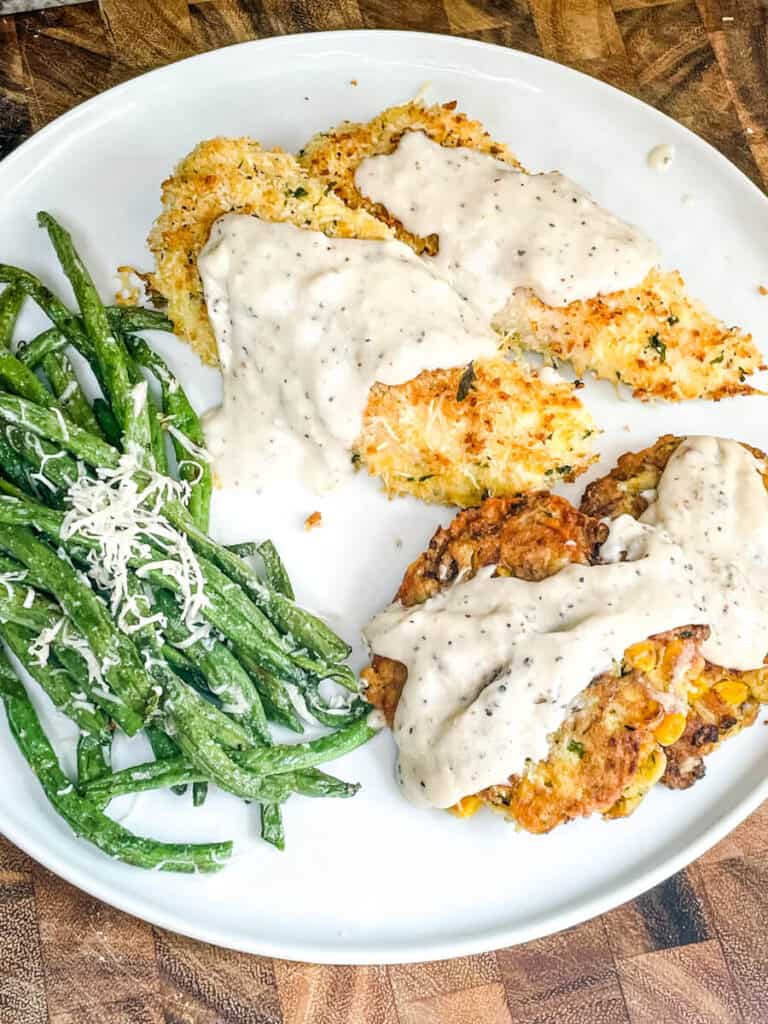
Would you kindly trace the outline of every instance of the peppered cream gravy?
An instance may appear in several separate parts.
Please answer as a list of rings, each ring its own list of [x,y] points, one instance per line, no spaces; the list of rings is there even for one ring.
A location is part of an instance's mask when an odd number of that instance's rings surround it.
[[[491,568],[458,582],[418,607],[390,606],[371,621],[364,632],[373,652],[405,663],[409,676],[399,702],[394,723],[402,791],[413,803],[443,807],[523,770],[527,757],[536,760],[546,756],[549,735],[561,723],[571,702],[593,677],[609,669],[629,645],[660,631],[689,624],[707,624],[712,632],[702,651],[713,663],[737,669],[759,668],[768,651],[768,497],[756,458],[737,442],[709,437],[690,437],[676,449],[661,478],[655,499],[638,522],[626,515],[612,522],[600,565],[569,565],[541,583],[493,576]]]
[[[516,287],[529,287],[547,305],[558,306],[637,285],[658,261],[658,248],[639,231],[598,205],[584,189],[560,173],[527,174],[487,154],[470,149],[442,147],[420,132],[407,132],[391,154],[364,159],[354,175],[357,188],[369,198],[384,205],[409,230],[423,236],[437,233],[440,249],[431,262],[464,295],[479,306],[489,320],[505,305]]]
[[[499,342],[486,320],[426,263],[400,242],[332,238],[285,223],[270,223],[245,215],[229,214],[216,221],[198,261],[210,319],[216,336],[224,383],[224,403],[205,419],[206,438],[220,482],[225,486],[243,485],[258,489],[275,478],[301,478],[321,490],[351,474],[350,449],[360,432],[369,389],[376,382],[398,385],[415,377],[424,370],[457,366],[497,352]]]

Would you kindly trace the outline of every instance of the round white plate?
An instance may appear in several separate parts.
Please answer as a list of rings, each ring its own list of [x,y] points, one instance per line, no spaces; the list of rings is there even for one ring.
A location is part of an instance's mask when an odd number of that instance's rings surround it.
[[[144,237],[158,209],[160,181],[196,142],[211,135],[245,134],[295,152],[312,133],[346,119],[365,119],[412,96],[429,81],[428,99],[458,99],[461,108],[480,119],[532,169],[560,169],[584,184],[609,208],[646,229],[660,243],[667,267],[680,267],[693,291],[723,318],[765,336],[768,302],[756,289],[767,278],[768,201],[717,151],[655,110],[593,79],[522,53],[459,39],[393,32],[351,32],[278,38],[199,56],[136,79],[95,98],[44,129],[0,165],[0,258],[40,273],[58,290],[64,287],[44,234],[35,226],[34,211],[47,207],[70,227],[105,296],[113,291],[112,269],[121,263],[148,266]],[[542,838],[519,833],[489,812],[463,823],[444,813],[415,810],[402,800],[393,783],[393,745],[387,733],[330,769],[364,785],[353,801],[292,799],[286,808],[287,850],[282,854],[259,842],[256,815],[241,802],[217,792],[197,811],[185,800],[157,792],[112,807],[134,831],[179,840],[233,837],[237,852],[230,866],[215,877],[189,877],[144,872],[111,861],[73,835],[48,805],[1,722],[0,729],[0,827],[10,839],[58,874],[94,895],[149,921],[214,943],[264,954],[320,962],[394,962],[455,956],[516,943],[574,924],[634,896],[690,862],[753,810],[768,792],[768,748],[762,726],[749,730],[711,758],[707,778],[686,794],[656,788],[633,817],[621,822],[579,821]],[[385,501],[374,480],[359,478],[344,491],[318,499],[295,485],[256,500],[219,493],[215,510],[215,532],[225,541],[272,537],[283,552],[303,602],[330,615],[352,641],[366,618],[389,600],[408,561],[420,551],[447,511],[406,500]],[[603,472],[621,451],[646,445],[664,431],[722,433],[768,449],[768,418],[762,397],[664,407],[621,400],[610,386],[590,383],[582,394],[606,432],[599,440]],[[217,401],[219,382],[180,342],[156,337],[201,409]],[[663,175],[648,168],[645,155],[660,142],[675,146],[675,162]],[[304,533],[301,522],[316,508],[323,513],[323,528]],[[65,741],[69,724],[58,718],[53,732]],[[40,323],[27,313],[27,337]],[[577,501],[582,484],[562,490]],[[124,757],[147,756],[133,744]]]

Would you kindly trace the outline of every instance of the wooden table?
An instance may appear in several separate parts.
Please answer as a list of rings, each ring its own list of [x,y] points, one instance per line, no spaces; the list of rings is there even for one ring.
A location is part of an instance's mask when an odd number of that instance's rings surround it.
[[[548,1024],[766,1022],[768,1015],[768,811],[768,804],[696,864],[632,903],[581,926],[525,946],[442,963],[382,968],[315,967],[224,951],[153,928],[74,890],[0,839],[0,1024],[300,1024],[502,1024],[509,1021]],[[345,28],[404,28],[458,34],[540,54],[600,77],[662,109],[713,143],[762,188],[768,184],[768,0],[452,0],[103,0],[29,15],[0,17],[0,155],[74,104],[144,70],[199,52],[239,41],[282,33]]]

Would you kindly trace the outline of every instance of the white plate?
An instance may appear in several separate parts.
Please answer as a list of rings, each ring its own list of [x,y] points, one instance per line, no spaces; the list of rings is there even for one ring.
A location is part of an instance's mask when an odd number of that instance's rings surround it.
[[[680,267],[692,288],[724,319],[765,335],[768,301],[756,289],[767,277],[768,204],[762,194],[713,148],[654,110],[597,81],[531,56],[474,42],[412,33],[347,32],[271,39],[199,56],[134,80],[95,98],[43,130],[0,165],[0,258],[27,267],[63,288],[45,238],[33,222],[36,209],[49,208],[70,227],[105,296],[113,286],[110,269],[123,262],[148,265],[144,239],[158,208],[159,183],[199,139],[218,134],[245,134],[295,151],[311,134],[344,119],[365,119],[431,83],[429,98],[453,99],[512,147],[529,169],[560,169],[587,185],[603,204],[646,229],[662,246],[666,265]],[[710,759],[708,778],[683,795],[658,787],[626,822],[580,821],[543,838],[518,833],[487,812],[468,822],[408,807],[392,784],[393,744],[386,733],[331,769],[365,785],[354,801],[291,800],[286,809],[287,851],[281,855],[258,841],[255,815],[240,802],[216,792],[199,811],[171,795],[149,794],[115,809],[134,831],[181,840],[234,837],[238,854],[218,877],[186,877],[144,872],[114,862],[74,837],[50,808],[14,747],[4,721],[0,727],[0,825],[8,837],[54,871],[97,897],[159,925],[218,944],[275,956],[322,962],[394,962],[464,955],[530,939],[586,919],[640,893],[698,856],[755,808],[767,793],[768,757],[763,728],[752,728]],[[367,617],[389,600],[408,561],[418,553],[445,512],[405,500],[386,502],[373,481],[359,478],[344,492],[320,500],[294,486],[257,501],[218,495],[215,528],[224,541],[272,536],[284,554],[304,603],[333,615],[350,640]],[[601,471],[623,450],[645,446],[666,430],[727,434],[768,449],[765,400],[757,398],[666,407],[618,400],[612,388],[591,383],[582,394],[603,427]],[[216,400],[219,382],[183,346],[161,335],[157,339],[201,408]],[[647,168],[646,153],[659,142],[675,145],[675,161],[664,175]],[[321,508],[324,526],[308,534],[300,528],[306,514]],[[65,737],[68,723],[57,720],[56,734]],[[563,489],[575,501],[581,486]]]

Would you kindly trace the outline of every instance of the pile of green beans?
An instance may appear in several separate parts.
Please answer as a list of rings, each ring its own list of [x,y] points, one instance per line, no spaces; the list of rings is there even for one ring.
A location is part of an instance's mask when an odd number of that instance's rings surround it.
[[[105,306],[67,231],[48,213],[39,216],[78,303],[74,312],[39,278],[20,268],[0,263],[0,268],[0,440],[0,694],[14,738],[53,806],[77,834],[112,856],[138,867],[182,871],[216,871],[227,861],[232,843],[173,844],[133,835],[103,813],[111,800],[121,795],[165,788],[201,806],[211,784],[260,807],[262,838],[282,850],[285,838],[281,806],[290,796],[349,797],[359,788],[319,771],[317,767],[356,748],[375,734],[354,674],[345,663],[350,648],[322,620],[298,606],[284,564],[271,540],[224,548],[207,535],[213,478],[199,418],[169,367],[137,332],[147,329],[171,330],[167,317],[151,309]],[[129,557],[126,589],[142,618],[131,624],[115,611],[88,573],[100,550],[98,538],[66,528],[72,486],[121,467],[128,451],[133,481],[140,489],[174,472],[183,489],[166,490],[158,509],[166,527],[185,539],[198,565],[204,599],[200,613],[208,630],[194,635],[183,615],[182,588],[173,566],[174,552],[149,531]],[[78,728],[76,779],[65,776],[27,693],[35,682]],[[110,749],[117,730],[131,736],[144,730],[155,760],[114,771]],[[19,314],[27,301],[35,303],[53,324],[28,343],[14,339]],[[313,741],[274,745],[270,723],[301,733],[306,715],[333,731]],[[86,359],[102,392],[91,398],[76,376],[68,348]],[[342,686],[330,701],[320,685],[328,679]]]

